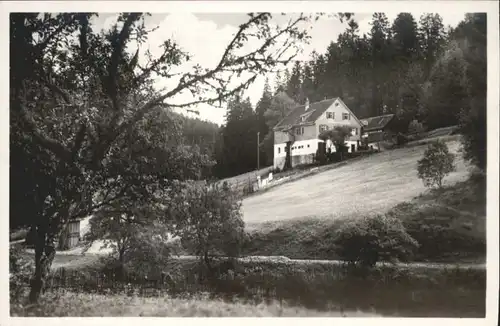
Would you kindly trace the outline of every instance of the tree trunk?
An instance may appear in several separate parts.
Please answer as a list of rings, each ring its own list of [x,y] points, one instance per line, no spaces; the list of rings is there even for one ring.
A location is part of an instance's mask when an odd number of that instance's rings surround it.
[[[123,281],[124,281],[125,277],[125,273],[124,258],[125,247],[123,247],[119,249],[119,267],[117,273],[118,280]]]
[[[29,301],[32,303],[37,303],[44,289],[45,280],[49,272],[56,253],[55,242],[55,237],[48,234],[46,227],[38,226],[36,232],[37,234],[35,246],[35,272],[30,282],[30,288]]]
[[[69,212],[69,206],[64,207],[51,216],[50,214],[39,216],[42,222],[34,226],[36,234],[35,247],[35,272],[30,282],[30,288],[29,301],[32,303],[37,303],[44,289],[45,281],[48,275],[56,253],[56,240],[64,228],[67,227]]]
[[[69,233],[68,227],[64,227],[59,237],[58,246],[58,250],[65,250],[69,249],[69,245],[68,241]]]
[[[285,147],[286,153],[284,169],[282,170],[288,170],[292,168],[291,159],[291,146],[291,142],[287,142]]]

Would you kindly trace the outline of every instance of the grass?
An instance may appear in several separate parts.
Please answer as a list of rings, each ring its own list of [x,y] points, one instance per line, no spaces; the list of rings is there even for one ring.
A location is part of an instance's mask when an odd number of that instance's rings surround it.
[[[158,298],[151,298],[132,296],[128,296],[124,294],[105,295],[84,293],[77,293],[66,291],[53,291],[46,294],[39,305],[31,306],[11,306],[11,316],[89,317],[222,317],[379,317],[376,313],[352,312],[341,312],[337,310],[327,311],[320,311],[298,307],[291,307],[276,301],[268,303],[262,302],[257,304],[236,300],[229,302],[211,298],[207,295],[196,295],[189,298],[177,298],[169,296]]]
[[[398,204],[386,211],[387,214],[395,216],[401,219],[409,234],[419,242],[420,246],[414,259],[418,261],[447,262],[484,262],[486,250],[486,188],[485,179],[481,177],[473,177],[468,180],[449,185],[439,190],[426,191],[410,200]],[[278,255],[296,259],[338,259],[332,242],[339,227],[345,221],[344,217],[352,217],[357,215],[353,214],[331,219],[312,217],[307,217],[281,221],[263,223],[257,227],[255,224],[250,232],[250,240],[244,248],[244,255]]]
[[[405,147],[409,147],[416,146],[426,145],[434,141],[439,140],[447,142],[454,141],[460,141],[461,135],[451,135],[445,134],[447,135],[440,135],[434,136],[427,138],[422,139],[409,142],[405,145]]]
[[[431,261],[441,260],[456,261],[485,261],[486,247],[486,179],[482,177],[471,177],[471,179],[442,189],[429,191],[415,198],[411,201],[399,204],[387,213],[401,219],[409,233],[421,244],[417,254],[417,259]]]
[[[407,201],[425,191],[425,187],[417,177],[416,168],[417,160],[421,158],[426,148],[424,145],[408,148],[402,148],[374,154],[345,165],[316,174],[290,183],[286,183],[244,199],[242,209],[244,221],[250,226],[257,223],[301,219],[313,216],[317,218],[329,220],[343,218],[347,216],[363,216],[376,213],[384,213],[399,203]],[[468,167],[463,161],[460,155],[457,155],[457,171],[446,178],[445,183],[450,184],[465,180],[468,174]],[[459,144],[456,140],[448,143],[451,152],[457,153],[459,149]]]
[[[370,316],[376,315],[396,317],[484,317],[485,312],[486,270],[458,269],[425,269],[395,268],[391,266],[378,267],[372,270],[353,269],[348,266],[315,264],[300,264],[293,262],[259,262],[240,263],[234,268],[235,276],[231,279],[226,278],[222,269],[222,275],[209,281],[198,282],[192,263],[172,262],[164,268],[170,272],[175,284],[175,288],[142,293],[142,297],[117,285],[108,277],[106,282],[95,283],[95,270],[87,269],[76,271],[77,279],[68,272],[64,274],[68,279],[63,283],[71,287],[64,290],[57,286],[48,291],[41,303],[44,307],[11,304],[11,313],[23,316],[32,315],[55,316],[270,316],[357,316]]]

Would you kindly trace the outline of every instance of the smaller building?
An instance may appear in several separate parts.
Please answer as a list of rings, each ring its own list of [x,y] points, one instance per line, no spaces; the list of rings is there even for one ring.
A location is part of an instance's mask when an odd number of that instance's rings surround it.
[[[384,141],[392,141],[396,133],[394,128],[395,114],[387,114],[385,115],[370,117],[365,119],[361,119],[362,124],[363,122],[362,135],[363,143],[369,147],[376,149],[380,149],[380,143]]]

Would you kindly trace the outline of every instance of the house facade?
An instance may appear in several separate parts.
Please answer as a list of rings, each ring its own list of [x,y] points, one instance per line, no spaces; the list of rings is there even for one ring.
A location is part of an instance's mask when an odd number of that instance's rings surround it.
[[[332,129],[338,126],[348,126],[352,129],[351,136],[345,141],[349,152],[356,151],[361,142],[362,123],[339,97],[309,104],[307,101],[305,105],[298,106],[294,109],[273,128],[274,134],[274,168],[278,168],[283,169],[286,163],[287,155],[287,151],[290,151],[291,166],[312,163],[315,155],[321,143],[325,143],[323,140],[319,139],[319,135],[324,131]],[[328,140],[324,147],[335,153],[335,146]]]

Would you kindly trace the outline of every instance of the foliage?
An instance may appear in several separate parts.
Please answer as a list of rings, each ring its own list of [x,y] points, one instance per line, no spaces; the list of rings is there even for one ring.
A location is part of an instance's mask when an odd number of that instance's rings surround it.
[[[179,132],[178,123],[171,121],[168,128],[160,128],[136,141],[136,137],[156,123],[157,117],[172,108],[183,108],[201,103],[220,104],[233,95],[248,87],[257,76],[271,72],[290,61],[295,55],[302,41],[308,42],[308,35],[298,26],[310,17],[301,14],[284,25],[270,27],[271,13],[250,14],[226,47],[217,65],[209,69],[196,65],[181,74],[174,73],[175,68],[190,61],[191,57],[172,40],[163,41],[160,55],[156,57],[142,47],[150,32],[145,26],[144,13],[122,13],[109,29],[102,31],[93,30],[95,13],[64,13],[58,14],[18,13],[10,16],[10,47],[11,67],[10,83],[11,148],[14,152],[12,177],[20,179],[10,203],[23,203],[27,192],[30,197],[31,209],[14,208],[17,224],[30,226],[36,236],[35,274],[32,282],[31,301],[37,300],[55,254],[55,241],[70,219],[87,216],[118,200],[133,200],[149,198],[167,180],[176,179],[171,170],[163,168],[166,162],[178,167],[197,167],[200,159],[175,140]],[[155,78],[169,79],[178,84],[169,89],[157,90],[154,85]],[[177,95],[191,92],[193,99],[179,103],[174,101]],[[255,45],[244,52],[245,44]],[[283,49],[275,53],[274,47]],[[27,212],[27,217],[18,217]]]
[[[409,125],[408,128],[408,132],[411,134],[416,134],[417,136],[426,130],[422,123],[417,120],[412,120]]]
[[[450,153],[446,144],[446,143],[440,140],[436,140],[429,144],[422,159],[417,162],[417,167],[418,177],[423,180],[425,187],[432,187],[436,186],[440,188],[442,187],[442,182],[444,177],[455,170],[454,161],[455,157],[454,154]]]
[[[333,129],[327,130],[320,133],[319,138],[324,141],[330,140],[336,148],[336,153],[340,153],[340,158],[342,161],[342,154],[346,149],[345,141],[352,135],[352,128],[348,126],[335,126]]]
[[[116,260],[116,264],[119,272],[134,271],[138,270],[142,273],[148,272],[163,264],[170,258],[171,252],[171,248],[168,242],[169,238],[167,224],[169,222],[164,220],[164,210],[152,207],[152,205],[141,207],[130,207],[130,203],[118,202],[118,207],[114,210],[106,210],[100,211],[90,218],[89,224],[90,228],[84,239],[88,248],[96,241],[103,241],[102,248],[112,248],[112,255]]]
[[[414,249],[418,247],[418,243],[408,234],[400,220],[396,218],[378,215],[374,217],[367,217],[360,219],[352,219],[341,226],[338,231],[333,242],[336,247],[336,251],[341,258],[352,264],[358,263],[364,266],[373,267],[378,261],[390,261],[407,260],[412,254]]]
[[[487,154],[486,156],[487,148],[487,132],[486,107],[483,101],[480,103],[474,103],[472,108],[467,112],[463,110],[460,119],[460,131],[462,135],[462,139],[464,158],[469,161],[482,170],[486,172]]]
[[[180,238],[183,246],[197,256],[210,268],[210,256],[221,254],[232,257],[238,256],[244,239],[244,224],[240,210],[241,204],[236,195],[227,184],[223,184],[200,182],[186,182],[182,183],[174,183],[170,191],[168,209],[168,213],[174,221],[172,236]]]
[[[464,51],[464,57],[468,64],[466,71],[468,103],[461,112],[459,121],[460,123],[460,133],[463,135],[462,142],[464,150],[464,158],[470,161],[483,171],[486,171],[487,149],[487,130],[486,81],[487,72],[486,53],[486,14],[482,13],[468,14],[465,19],[454,32],[457,34],[456,38],[463,40],[460,44]]]
[[[99,294],[76,293],[72,291],[59,290],[48,293],[43,299],[44,306],[16,307],[11,310],[11,315],[18,317],[30,317],[34,316],[41,317],[90,317],[94,316],[107,317],[243,317],[378,317],[378,314],[355,310],[351,311],[322,311],[295,306],[276,300],[266,300],[262,297],[254,300],[236,298],[229,300],[222,297],[215,297],[207,293],[189,293],[179,296],[165,295],[161,297],[151,297],[131,296],[124,293],[103,295]]]
[[[24,298],[26,286],[27,283],[34,270],[33,262],[29,259],[23,255],[23,248],[20,246],[11,246],[9,252],[9,280],[10,302],[15,303],[22,301]]]
[[[320,164],[325,164],[327,161],[327,153],[319,147],[316,152],[314,157],[315,161],[319,163]]]
[[[211,284],[201,283],[187,283],[185,279],[190,279],[192,262],[184,259],[172,263],[170,268],[178,270],[174,280],[179,287],[179,292],[168,292],[160,287],[143,287],[135,293],[130,293],[128,289],[107,286],[98,292],[94,289],[83,292],[77,285],[66,283],[71,286],[52,290],[44,294],[40,305],[17,306],[11,305],[11,316],[207,316],[207,311],[216,316],[236,315],[241,316],[284,315],[306,316],[310,314],[329,316],[368,316],[360,311],[367,311],[384,316],[429,317],[484,317],[485,309],[486,273],[485,269],[408,267],[396,266],[381,266],[359,274],[354,274],[352,269],[347,266],[327,263],[286,261],[251,261],[240,264],[244,271],[240,278],[221,279]],[[228,291],[239,285],[245,286],[235,296]],[[87,274],[91,278],[96,276]]]
[[[217,158],[218,164],[218,177],[227,177],[244,173],[257,169],[257,150],[260,150],[257,141],[257,134],[259,130],[258,120],[259,116],[255,115],[249,98],[244,99],[237,95],[228,101],[228,107],[226,119],[227,121],[221,132],[221,140],[223,144],[222,150]]]

